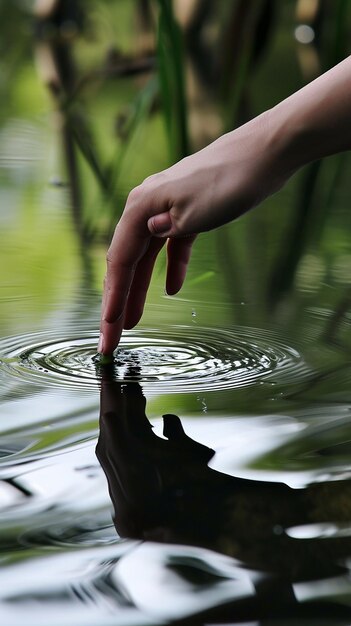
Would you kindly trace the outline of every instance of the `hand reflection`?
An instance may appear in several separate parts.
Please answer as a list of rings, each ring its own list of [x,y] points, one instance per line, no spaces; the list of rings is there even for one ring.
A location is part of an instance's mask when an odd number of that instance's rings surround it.
[[[219,478],[226,483],[232,479],[209,468],[207,464],[214,454],[214,450],[193,440],[185,434],[180,420],[176,415],[168,414],[163,416],[163,439],[155,434],[145,414],[145,400],[140,385],[136,382],[119,383],[106,375],[102,379],[101,393],[100,434],[96,450],[98,458],[107,476],[110,494],[115,510],[115,525],[120,536],[148,538],[164,541],[187,541],[196,542],[196,536],[202,545],[207,534],[211,532],[209,521],[214,500],[208,497],[208,486],[213,485]],[[133,373],[135,378],[138,373],[135,369]]]
[[[334,539],[331,543],[327,539],[297,541],[285,531],[291,527],[319,523],[329,519],[344,521],[350,518],[350,509],[345,510],[345,487],[325,484],[314,485],[304,490],[294,490],[283,484],[234,478],[209,468],[208,463],[215,453],[212,449],[193,440],[184,432],[180,419],[175,415],[163,415],[165,440],[155,434],[145,414],[145,400],[138,382],[117,382],[105,372],[101,389],[100,433],[96,451],[107,478],[115,513],[114,520],[119,536],[172,543],[190,544],[209,548],[236,557],[251,567],[282,573],[288,580],[333,575],[340,571],[336,562],[345,549],[344,543]],[[138,373],[136,368],[131,374],[137,379]],[[334,516],[329,518],[328,505]]]

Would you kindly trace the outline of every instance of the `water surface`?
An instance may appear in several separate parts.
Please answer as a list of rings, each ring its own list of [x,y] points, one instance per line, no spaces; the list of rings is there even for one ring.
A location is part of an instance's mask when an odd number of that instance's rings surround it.
[[[338,626],[350,624],[351,606],[351,426],[351,322],[349,287],[351,250],[348,185],[341,188],[318,248],[312,237],[301,257],[293,282],[284,292],[273,288],[279,260],[273,254],[289,242],[277,214],[291,205],[294,186],[290,186],[262,210],[244,218],[238,224],[199,238],[185,287],[175,299],[164,296],[164,259],[157,266],[142,324],[124,334],[112,366],[100,369],[95,361],[106,240],[99,233],[88,245],[71,210],[70,186],[61,172],[59,141],[42,101],[32,112],[18,106],[17,114],[5,111],[1,120],[0,177],[1,212],[0,251],[0,608],[1,622],[7,626],[70,625],[243,624],[325,624]],[[135,183],[133,170],[123,183],[127,189]],[[90,198],[90,177],[82,177]]]

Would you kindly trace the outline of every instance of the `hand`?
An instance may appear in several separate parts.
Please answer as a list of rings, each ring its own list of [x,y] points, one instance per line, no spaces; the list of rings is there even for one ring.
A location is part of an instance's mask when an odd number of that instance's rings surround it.
[[[351,117],[350,109],[351,56],[341,63],[276,106],[232,132],[225,135],[204,149],[160,173],[150,177],[130,194],[122,217],[117,227],[108,253],[102,312],[101,335],[98,350],[104,354],[110,354],[118,343],[123,328],[131,328],[140,320],[156,257],[166,240],[168,259],[166,286],[167,293],[174,294],[181,288],[185,277],[193,242],[197,233],[217,227],[235,218],[256,205],[280,187],[301,166],[313,160],[351,147],[350,133],[344,131],[350,127]]]
[[[107,273],[104,286],[99,352],[110,354],[118,343],[123,328],[133,328],[141,318],[148,289],[157,255],[167,240],[167,267],[166,290],[169,295],[177,294],[184,281],[193,243],[197,233],[215,228],[239,216],[281,186],[286,177],[281,172],[282,168],[278,150],[279,142],[270,131],[269,112],[262,115],[229,134],[223,136],[198,153],[184,159],[170,168],[147,179],[130,193],[124,212],[116,228],[107,257]]]

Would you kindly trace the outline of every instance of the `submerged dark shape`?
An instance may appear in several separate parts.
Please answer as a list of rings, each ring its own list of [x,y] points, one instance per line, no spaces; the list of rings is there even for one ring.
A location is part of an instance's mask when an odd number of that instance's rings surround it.
[[[180,544],[208,548],[238,559],[246,569],[263,572],[259,577],[252,573],[255,597],[236,599],[233,587],[233,599],[225,605],[219,605],[206,613],[206,624],[270,618],[281,620],[297,618],[339,619],[338,624],[346,625],[345,616],[350,610],[326,599],[300,604],[295,595],[295,582],[344,575],[341,558],[351,553],[351,539],[315,539],[297,540],[288,535],[286,530],[297,525],[329,522],[349,522],[351,518],[351,500],[348,482],[318,484],[303,490],[294,490],[281,483],[272,483],[234,478],[212,469],[207,465],[216,451],[186,436],[179,417],[171,414],[164,415],[163,439],[155,434],[145,414],[146,402],[138,381],[138,367],[128,371],[128,382],[122,383],[113,379],[113,369],[106,367],[102,371],[100,434],[96,450],[98,458],[106,474],[114,510],[114,523],[119,536],[156,542]],[[168,568],[176,568],[186,580],[194,582],[205,575],[186,562],[168,563]],[[215,584],[206,574],[203,584]],[[200,621],[185,622],[194,625],[204,623],[200,615]]]
[[[163,439],[154,434],[152,427],[145,414],[145,400],[138,382],[119,383],[104,378],[102,383],[100,434],[96,450],[98,458],[107,476],[110,494],[115,507],[115,526],[120,536],[165,541],[180,541],[193,543],[196,535],[202,538],[200,544],[208,543],[208,533],[213,534],[205,522],[205,516],[209,513],[208,504],[202,496],[208,472],[211,480],[213,471],[206,466],[215,451],[189,438],[185,433],[179,418],[171,414],[164,415],[164,435],[167,439]],[[196,512],[203,517],[202,523],[197,520]]]
[[[146,402],[138,382],[119,383],[107,375],[102,380],[100,434],[97,446],[97,456],[107,476],[111,498],[115,509],[114,521],[119,536],[164,542],[187,544],[206,547],[239,559],[247,566],[277,575],[287,581],[308,580],[337,575],[344,571],[338,561],[347,553],[351,553],[351,540],[346,538],[296,539],[287,534],[287,529],[306,524],[351,522],[351,502],[349,482],[320,483],[297,491],[284,484],[232,478],[207,466],[216,451],[186,436],[179,417],[169,414],[163,415],[165,440],[155,435],[145,413]]]

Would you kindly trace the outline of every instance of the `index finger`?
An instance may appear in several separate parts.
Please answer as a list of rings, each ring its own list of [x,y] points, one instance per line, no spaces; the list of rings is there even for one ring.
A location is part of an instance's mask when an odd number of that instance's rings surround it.
[[[107,272],[104,285],[103,305],[102,310],[101,329],[102,339],[99,346],[100,350],[103,354],[111,354],[117,345],[123,328],[123,317],[136,266],[139,260],[149,246],[151,236],[145,224],[144,232],[134,224],[129,224],[128,220],[122,218],[116,228],[107,257]]]

